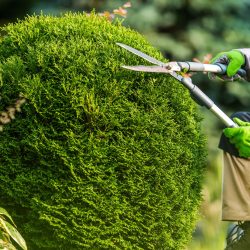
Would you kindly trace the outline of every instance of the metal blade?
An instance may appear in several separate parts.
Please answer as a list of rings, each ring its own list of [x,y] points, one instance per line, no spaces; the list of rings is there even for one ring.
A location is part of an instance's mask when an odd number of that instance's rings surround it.
[[[142,52],[127,45],[120,43],[116,43],[116,44],[125,49],[129,51],[146,60],[152,63],[160,66],[164,66],[166,64],[162,62]]]
[[[138,66],[121,66],[124,68],[130,70],[143,72],[147,72],[162,73],[168,73],[173,72],[168,70],[165,67],[161,66],[146,66],[140,65]]]
[[[144,72],[149,72],[160,73],[164,73],[169,74],[176,79],[181,82],[183,78],[184,77],[178,74],[174,71],[166,69],[165,67],[159,66],[121,66],[124,68],[130,70]]]

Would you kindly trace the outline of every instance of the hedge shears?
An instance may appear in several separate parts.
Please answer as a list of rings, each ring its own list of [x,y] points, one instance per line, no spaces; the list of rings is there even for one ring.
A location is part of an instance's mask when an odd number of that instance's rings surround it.
[[[228,127],[238,127],[238,125],[229,117],[204,93],[194,84],[192,83],[192,79],[189,77],[185,77],[180,74],[175,73],[178,72],[185,72],[183,73],[192,72],[209,72],[222,75],[226,74],[227,65],[218,63],[212,64],[206,64],[195,62],[171,62],[165,63],[158,60],[138,50],[127,45],[120,43],[116,43],[121,47],[140,57],[155,65],[150,66],[141,65],[135,66],[121,66],[124,68],[130,70],[142,72],[161,73],[169,74],[176,79],[186,87],[189,91],[191,96],[199,105],[204,106],[211,111]],[[245,70],[241,69],[236,73],[243,77],[247,76]]]

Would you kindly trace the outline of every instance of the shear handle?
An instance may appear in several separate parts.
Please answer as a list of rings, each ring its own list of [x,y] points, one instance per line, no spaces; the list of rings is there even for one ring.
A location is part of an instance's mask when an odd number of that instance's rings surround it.
[[[228,65],[218,63],[212,64],[206,64],[195,62],[177,62],[182,71],[193,72],[208,72],[215,73],[223,75],[226,74],[227,66]],[[246,71],[243,69],[239,69],[237,73],[238,74],[242,77],[246,77]]]
[[[216,66],[219,66],[221,68],[221,72],[219,74],[225,75],[227,70],[227,67],[228,65],[217,63],[213,64]],[[237,72],[236,75],[237,73],[240,77],[245,78],[246,76],[246,71],[244,69],[240,68]]]
[[[191,96],[196,102],[198,104],[202,106],[205,106],[206,108],[214,113],[227,127],[238,127],[238,125],[229,117],[217,106],[215,104],[212,100],[195,85],[192,82],[191,78],[186,77],[182,77],[181,80],[181,82],[185,87],[189,89]]]

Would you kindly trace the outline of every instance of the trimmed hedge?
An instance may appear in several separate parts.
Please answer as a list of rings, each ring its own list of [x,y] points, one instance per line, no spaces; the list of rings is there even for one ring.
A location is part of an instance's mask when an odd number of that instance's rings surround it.
[[[32,16],[4,28],[5,33],[0,42],[0,78],[1,96],[0,109],[2,116],[10,113],[10,106],[17,109],[9,123],[3,125],[3,130],[0,134],[0,204],[10,211],[30,249],[154,249],[183,249],[189,240],[196,221],[201,197],[201,185],[205,154],[204,139],[200,131],[200,119],[195,105],[182,85],[166,75],[134,72],[123,70],[120,65],[132,65],[145,64],[145,61],[117,46],[115,42],[121,42],[141,50],[159,59],[164,60],[158,51],[151,47],[143,37],[134,31],[124,27],[118,22],[112,23],[95,14],[88,15],[67,13],[59,17],[45,16]],[[16,107],[20,96],[27,101],[20,108]]]

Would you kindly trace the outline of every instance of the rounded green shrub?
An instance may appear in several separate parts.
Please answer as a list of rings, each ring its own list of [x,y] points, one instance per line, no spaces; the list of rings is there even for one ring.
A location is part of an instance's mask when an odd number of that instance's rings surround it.
[[[115,42],[121,42],[141,50],[159,59],[164,60],[158,51],[151,47],[143,37],[134,31],[124,27],[118,22],[111,23],[104,18],[94,14],[76,14],[68,13],[59,17],[45,16],[32,16],[4,28],[5,35],[0,39],[0,84],[1,90],[0,113],[2,131],[0,135],[0,205],[8,209],[16,222],[30,249],[68,249],[183,249],[189,240],[197,218],[201,195],[202,174],[204,167],[204,138],[200,131],[200,120],[196,106],[183,86],[173,79],[165,75],[133,72],[122,69],[121,65],[132,65],[145,64],[143,60],[117,46]]]

